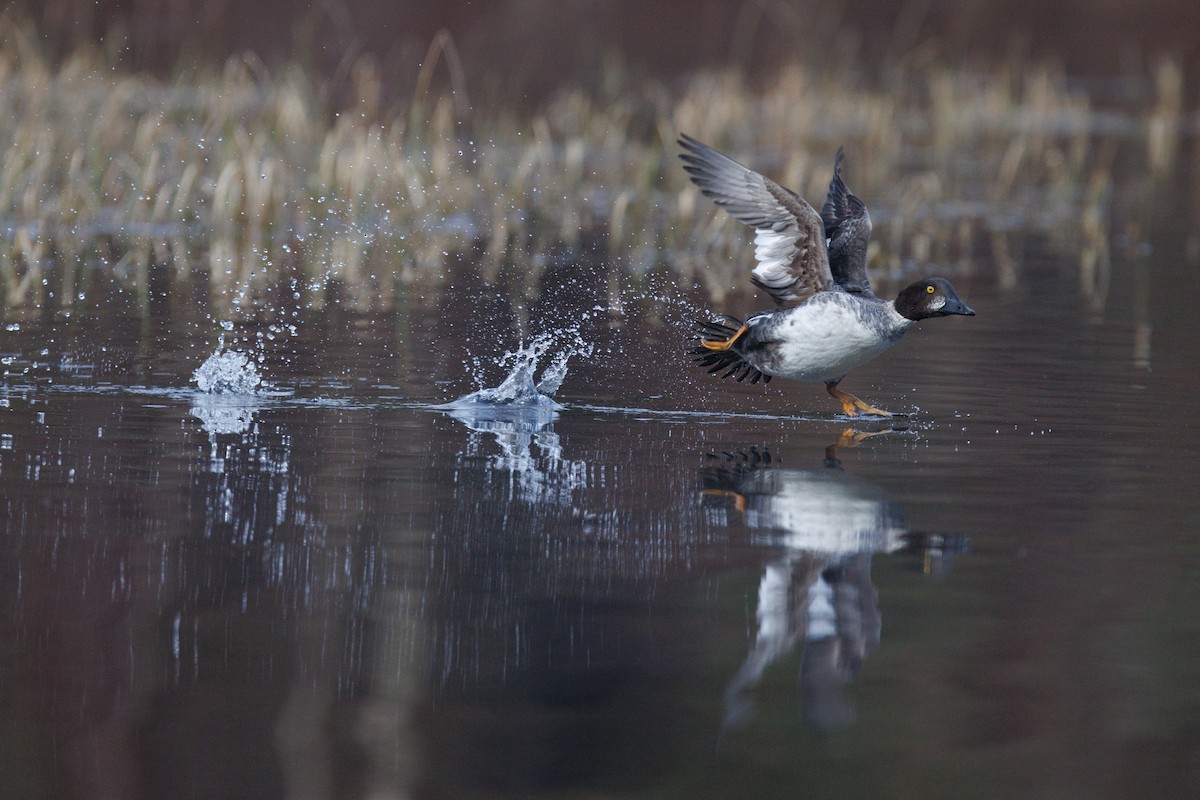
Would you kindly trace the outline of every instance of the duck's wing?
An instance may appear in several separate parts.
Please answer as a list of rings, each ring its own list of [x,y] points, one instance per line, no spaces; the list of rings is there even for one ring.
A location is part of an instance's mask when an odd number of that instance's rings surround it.
[[[817,292],[838,288],[830,269],[821,217],[804,199],[766,177],[738,163],[685,134],[677,141],[684,151],[680,156],[691,179],[705,195],[740,221],[756,229],[755,246],[757,265],[753,270],[752,280],[779,304],[797,302]]]
[[[828,260],[834,281],[848,292],[872,295],[867,269],[867,250],[872,229],[872,224],[866,207],[862,200],[850,192],[840,176],[840,167],[844,153],[840,146],[836,155],[833,175],[821,214],[828,242]]]

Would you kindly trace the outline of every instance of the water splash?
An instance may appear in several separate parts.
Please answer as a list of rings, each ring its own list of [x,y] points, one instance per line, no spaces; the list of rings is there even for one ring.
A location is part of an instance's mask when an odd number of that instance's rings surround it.
[[[548,413],[556,412],[563,407],[554,398],[568,373],[567,366],[570,358],[577,355],[587,357],[592,353],[592,345],[584,341],[576,328],[551,331],[533,337],[527,344],[523,343],[514,351],[507,352],[498,362],[503,366],[509,367],[509,373],[499,386],[479,389],[439,407],[451,411],[498,411],[504,409],[521,412]],[[538,366],[547,354],[560,347],[548,366],[543,370],[539,379],[534,381]]]
[[[469,460],[480,457],[488,434],[499,444],[500,454],[486,456],[491,469],[509,475],[509,490],[512,496],[535,502],[569,505],[574,491],[586,482],[586,463],[564,458],[559,437],[552,431],[552,424],[563,407],[554,399],[568,373],[568,362],[574,356],[589,357],[594,346],[583,339],[579,329],[586,316],[574,325],[540,334],[499,359],[501,365],[510,370],[499,386],[479,389],[440,407],[473,432],[462,455]],[[552,353],[550,362],[535,381],[539,365]]]
[[[213,354],[193,373],[192,378],[201,392],[208,394],[223,394],[254,395],[265,385],[256,363],[251,356],[236,350],[225,350],[224,333],[219,338],[217,347]]]
[[[245,434],[253,424],[261,393],[269,387],[263,379],[255,359],[243,352],[225,349],[225,336],[222,332],[215,350],[203,364],[194,371],[192,380],[200,390],[193,401],[190,413],[200,420],[205,431],[212,437],[221,434]],[[222,326],[227,332],[232,326],[223,322]],[[216,442],[214,437],[213,446],[215,455]]]
[[[551,364],[543,371],[542,376],[535,388],[538,393],[544,396],[553,398],[559,389],[567,374],[567,364],[573,350],[559,354]]]

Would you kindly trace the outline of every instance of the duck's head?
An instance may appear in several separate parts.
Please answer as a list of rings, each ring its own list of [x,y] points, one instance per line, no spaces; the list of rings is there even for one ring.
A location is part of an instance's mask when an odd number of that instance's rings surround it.
[[[915,282],[901,291],[894,304],[897,312],[908,319],[915,321],[935,317],[954,315],[974,316],[975,312],[961,300],[950,282],[944,278],[934,277]]]

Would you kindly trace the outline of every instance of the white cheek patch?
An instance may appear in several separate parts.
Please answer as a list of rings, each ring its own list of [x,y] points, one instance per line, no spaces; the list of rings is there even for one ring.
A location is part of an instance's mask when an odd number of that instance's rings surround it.
[[[931,299],[928,305],[931,310],[939,310],[946,305],[946,298],[940,295]]]

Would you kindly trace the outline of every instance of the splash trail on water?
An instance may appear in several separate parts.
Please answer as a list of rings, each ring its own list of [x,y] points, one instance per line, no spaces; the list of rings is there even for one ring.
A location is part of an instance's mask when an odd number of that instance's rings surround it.
[[[545,332],[534,337],[527,343],[521,343],[515,351],[508,352],[498,360],[500,364],[510,368],[508,374],[498,386],[479,389],[438,407],[453,412],[468,412],[480,416],[500,415],[507,416],[522,414],[533,416],[552,414],[563,407],[554,398],[568,373],[567,366],[570,358],[577,355],[587,357],[592,353],[592,345],[583,340],[577,328]],[[536,380],[535,376],[539,365],[555,347],[562,347],[555,354]]]

